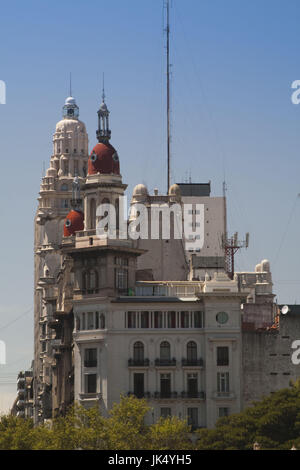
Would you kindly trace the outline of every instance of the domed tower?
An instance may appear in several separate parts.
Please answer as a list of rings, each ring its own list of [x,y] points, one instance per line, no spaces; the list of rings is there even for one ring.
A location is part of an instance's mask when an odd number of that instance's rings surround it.
[[[76,176],[73,182],[72,189],[72,198],[71,202],[72,210],[68,214],[65,220],[64,225],[64,237],[72,236],[78,231],[82,231],[84,228],[84,216],[81,210],[81,206],[80,187],[79,178]]]
[[[38,422],[51,416],[51,395],[49,391],[52,382],[51,367],[52,361],[51,331],[47,323],[52,320],[52,316],[55,309],[55,287],[56,277],[61,267],[61,261],[60,246],[63,235],[65,218],[72,208],[72,184],[75,176],[77,177],[79,185],[83,185],[87,173],[88,153],[88,137],[84,123],[79,120],[79,108],[74,97],[70,96],[65,100],[62,119],[57,123],[53,137],[53,153],[50,159],[50,165],[42,179],[38,201],[38,207],[35,219],[35,238],[34,242],[35,274],[34,314],[35,330],[34,388],[35,399],[39,401],[40,405],[35,412],[35,421]],[[78,214],[76,210],[72,216],[72,223],[83,230],[83,214]],[[48,276],[44,277],[47,270]],[[78,222],[81,217],[81,224]]]
[[[109,125],[109,111],[105,101],[105,95],[103,89],[102,102],[98,111],[98,127],[96,134],[98,142],[91,151],[88,162],[88,174],[84,188],[85,192],[84,204],[85,224],[85,230],[96,229],[97,221],[96,211],[98,206],[102,203],[111,204],[115,206],[117,218],[119,213],[119,198],[123,195],[127,185],[123,184],[120,172],[120,166],[118,153],[114,147],[110,144],[111,132]]]

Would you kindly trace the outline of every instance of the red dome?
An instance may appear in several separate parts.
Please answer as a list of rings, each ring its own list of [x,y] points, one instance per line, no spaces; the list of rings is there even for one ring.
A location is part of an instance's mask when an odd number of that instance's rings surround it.
[[[117,152],[111,144],[107,142],[108,143],[98,143],[93,149],[89,158],[88,163],[88,174],[91,175],[99,173],[102,174],[115,174],[119,175],[120,171],[119,160]]]
[[[78,210],[71,210],[67,216],[65,220],[64,227],[64,237],[68,237],[69,236],[74,235],[75,232],[79,231],[84,230],[84,216],[82,212]]]

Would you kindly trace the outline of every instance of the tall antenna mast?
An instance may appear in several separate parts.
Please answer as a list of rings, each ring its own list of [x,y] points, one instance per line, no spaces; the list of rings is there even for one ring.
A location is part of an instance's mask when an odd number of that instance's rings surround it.
[[[72,74],[70,71],[70,95],[72,98]]]
[[[170,159],[171,153],[170,144],[171,140],[170,123],[170,33],[169,10],[169,0],[166,0],[167,18],[167,24],[166,28],[167,38],[167,44],[166,48],[167,52],[167,195],[170,185]]]

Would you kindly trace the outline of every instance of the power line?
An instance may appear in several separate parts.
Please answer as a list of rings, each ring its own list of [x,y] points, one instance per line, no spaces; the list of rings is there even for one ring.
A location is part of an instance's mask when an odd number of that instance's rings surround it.
[[[33,306],[31,306],[30,309],[29,309],[17,317],[6,324],[4,326],[0,327],[0,331],[2,331],[16,322],[31,312],[33,308]]]

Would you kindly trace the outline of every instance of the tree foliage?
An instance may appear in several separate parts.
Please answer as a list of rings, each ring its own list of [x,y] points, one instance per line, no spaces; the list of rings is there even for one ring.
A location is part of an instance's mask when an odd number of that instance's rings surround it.
[[[178,450],[191,449],[224,450],[239,449],[243,450],[252,449],[254,442],[259,442],[261,449],[291,449],[293,444],[300,450],[300,381],[291,384],[291,388],[281,390],[266,397],[240,413],[219,419],[214,429],[201,429],[196,432],[197,439],[196,444],[191,439],[191,429],[186,422],[176,417],[162,418],[157,422],[151,425],[146,425],[146,415],[151,416],[152,411],[145,400],[136,398],[132,396],[128,397],[121,396],[120,402],[114,405],[107,418],[101,415],[98,407],[87,409],[78,405],[74,405],[65,416],[54,419],[51,423],[34,427],[32,420],[20,418],[13,416],[1,416],[0,421],[0,450],[55,450],[103,450],[107,449],[112,450]]]
[[[300,449],[300,381],[293,383],[291,388],[287,389],[283,389],[268,396],[258,402],[254,402],[252,407],[247,408],[243,412],[219,419],[215,428],[211,430],[205,429],[198,431],[198,438],[197,449],[218,449],[222,450],[237,449],[245,450],[253,448],[253,443],[257,441],[262,449],[290,449],[293,444]]]

